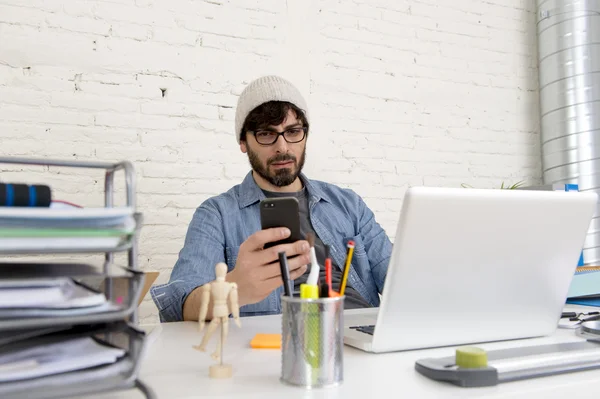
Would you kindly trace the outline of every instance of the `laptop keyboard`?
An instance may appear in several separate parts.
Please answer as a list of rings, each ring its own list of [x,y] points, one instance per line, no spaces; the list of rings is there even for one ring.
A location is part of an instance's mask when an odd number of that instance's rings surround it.
[[[375,325],[365,325],[363,326],[351,326],[350,328],[373,336]]]

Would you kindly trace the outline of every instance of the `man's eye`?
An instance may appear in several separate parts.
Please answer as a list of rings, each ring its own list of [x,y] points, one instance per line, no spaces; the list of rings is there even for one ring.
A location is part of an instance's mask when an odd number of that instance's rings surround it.
[[[275,134],[273,132],[261,131],[256,133],[256,136],[262,138],[266,138],[270,137]]]
[[[288,133],[292,135],[298,135],[302,134],[303,130],[300,128],[295,128],[288,131]]]

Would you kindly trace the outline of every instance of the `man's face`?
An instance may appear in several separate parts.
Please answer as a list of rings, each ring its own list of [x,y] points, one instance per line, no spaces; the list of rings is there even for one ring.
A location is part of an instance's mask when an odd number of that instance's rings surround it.
[[[288,143],[283,136],[279,136],[274,144],[270,145],[262,145],[258,142],[254,133],[247,133],[246,140],[241,142],[241,147],[242,151],[248,154],[249,159],[252,169],[264,179],[274,186],[279,187],[284,187],[293,183],[300,173],[304,165],[305,157],[306,137],[301,141],[297,143]],[[302,127],[302,124],[297,118],[295,114],[292,110],[288,110],[287,116],[281,124],[277,126],[270,126],[264,130],[269,130],[279,132],[295,128]]]

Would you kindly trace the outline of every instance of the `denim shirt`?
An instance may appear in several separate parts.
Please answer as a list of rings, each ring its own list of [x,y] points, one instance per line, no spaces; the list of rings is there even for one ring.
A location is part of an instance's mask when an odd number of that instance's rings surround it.
[[[150,291],[154,302],[158,308],[161,322],[183,321],[183,305],[188,295],[196,288],[215,280],[215,264],[225,261],[230,272],[235,266],[240,245],[251,235],[261,229],[259,202],[266,197],[249,172],[243,181],[226,192],[205,201],[196,210],[187,231],[183,248],[173,269],[168,283],[152,287]],[[373,306],[379,306],[379,295],[383,289],[392,247],[390,240],[360,196],[350,189],[344,189],[328,183],[308,179],[301,173],[300,178],[308,193],[310,218],[316,233],[325,244],[330,246],[330,255],[335,265],[345,265],[347,241],[354,240],[355,247],[347,282]],[[280,299],[284,288],[280,286],[260,302],[240,307],[240,316],[268,315],[281,313]]]

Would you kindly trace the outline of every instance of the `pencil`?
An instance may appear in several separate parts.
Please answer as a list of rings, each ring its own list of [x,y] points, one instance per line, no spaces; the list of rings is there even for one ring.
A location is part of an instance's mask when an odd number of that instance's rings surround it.
[[[287,261],[286,252],[282,251],[278,253],[282,279],[283,281],[284,291],[286,296],[291,297],[293,296],[293,291],[291,283],[291,280],[289,272],[289,267]]]
[[[344,268],[342,280],[339,293],[340,295],[344,295],[345,289],[347,284],[347,280],[351,263],[352,258],[355,244],[354,241],[350,240],[347,244],[347,253],[346,262]]]

